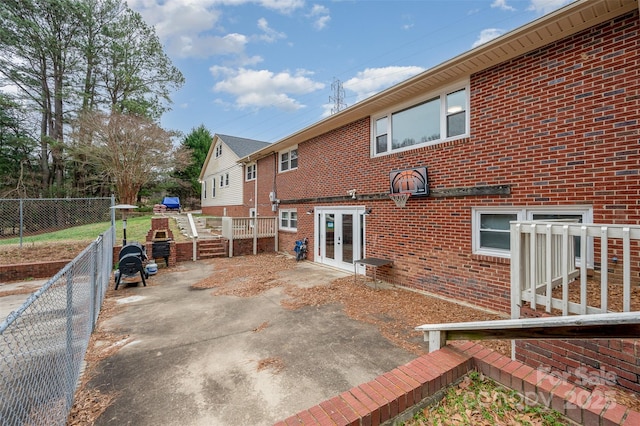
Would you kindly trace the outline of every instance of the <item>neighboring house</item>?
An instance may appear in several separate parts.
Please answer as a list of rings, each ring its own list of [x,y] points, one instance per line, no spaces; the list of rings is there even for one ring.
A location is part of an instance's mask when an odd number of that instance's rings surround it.
[[[247,157],[251,153],[269,145],[269,143],[255,140],[225,135],[215,134],[201,171],[199,179],[202,185],[201,200],[202,212],[209,215],[222,216],[249,217],[253,212],[254,204],[244,201],[244,192],[245,182],[251,182],[256,179],[255,164],[250,162],[244,166],[237,162],[239,158]]]
[[[277,208],[280,227],[280,248],[291,251],[297,238],[309,237],[309,260],[352,271],[354,260],[369,257],[393,260],[393,266],[377,270],[378,275],[410,288],[506,313],[510,311],[510,276],[509,221],[539,219],[569,219],[585,223],[640,224],[640,26],[637,0],[581,0],[454,58],[249,155],[239,159],[245,165],[257,163],[258,214],[269,215]],[[389,191],[424,190],[411,197],[403,209],[389,199]],[[627,387],[640,392],[639,366],[631,366]],[[639,283],[640,257],[636,249],[630,259],[635,287]],[[586,263],[591,270],[599,265],[588,246]],[[419,182],[428,173],[429,196]],[[245,191],[244,204],[254,203],[253,192]],[[396,172],[408,169],[412,177]]]

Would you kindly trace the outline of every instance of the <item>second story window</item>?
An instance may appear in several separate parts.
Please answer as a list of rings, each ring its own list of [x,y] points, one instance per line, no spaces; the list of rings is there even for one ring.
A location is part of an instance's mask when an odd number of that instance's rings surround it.
[[[297,146],[288,150],[280,152],[279,157],[280,161],[279,162],[280,167],[279,168],[280,172],[290,170],[297,169],[298,165],[298,151]]]
[[[254,163],[246,166],[246,181],[256,180],[256,164]]]
[[[379,155],[399,151],[404,151],[415,147],[434,144],[450,139],[463,137],[468,134],[468,88],[459,86],[453,90],[446,90],[440,93],[436,93],[419,101],[404,105],[396,110],[372,117],[372,147],[374,155]]]
[[[222,154],[222,146],[221,144],[217,146],[216,145],[215,152],[215,157],[217,158],[221,156]]]

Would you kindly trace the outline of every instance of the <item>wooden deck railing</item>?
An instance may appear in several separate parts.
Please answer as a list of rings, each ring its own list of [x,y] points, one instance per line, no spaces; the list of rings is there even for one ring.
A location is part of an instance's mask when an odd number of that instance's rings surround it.
[[[275,237],[276,251],[277,247],[278,217],[222,217],[222,236],[230,241],[229,257],[233,257],[233,240],[246,239],[253,239]],[[254,255],[256,250],[254,242]]]
[[[608,270],[614,264],[622,269],[622,283],[623,293],[622,312],[630,311],[632,266],[637,277],[637,242],[632,253],[632,242],[640,239],[640,225],[608,225],[537,221],[511,222],[511,309],[512,318],[519,318],[522,302],[529,302],[532,309],[543,307],[548,313],[555,309],[561,310],[562,315],[605,313],[609,312],[608,295]],[[589,306],[587,290],[588,269],[594,266],[587,263],[592,256],[591,251],[599,250],[598,254],[593,253],[594,262],[599,262],[600,278],[599,295],[599,306]],[[577,279],[580,281],[579,286],[574,285],[579,293],[578,302],[570,301],[569,284]],[[553,297],[553,289],[561,286],[561,298]],[[575,253],[576,241],[579,241],[580,253]],[[615,247],[615,251],[610,251],[610,247]],[[632,263],[632,254],[636,261]]]

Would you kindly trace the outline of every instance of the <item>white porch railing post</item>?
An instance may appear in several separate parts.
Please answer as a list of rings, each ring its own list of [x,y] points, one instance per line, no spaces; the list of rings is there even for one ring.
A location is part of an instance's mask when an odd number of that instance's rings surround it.
[[[602,313],[607,313],[608,309],[608,228],[602,225],[601,230],[601,296],[601,306],[600,308]]]
[[[538,273],[537,246],[538,239],[537,236],[537,231],[536,224],[532,224],[531,227],[530,243],[529,264],[530,277],[529,282],[529,290],[531,295],[530,302],[531,309],[536,310],[536,302],[538,282],[537,271]]]
[[[520,317],[521,295],[521,290],[523,274],[522,273],[521,255],[522,224],[516,223],[511,223],[510,228],[510,242],[511,254],[510,258],[511,280],[511,318],[516,319]]]
[[[222,216],[222,236],[229,241],[229,258],[233,257],[233,240],[234,242],[233,218],[226,216]]]
[[[553,259],[546,255],[541,257],[547,260],[545,261],[546,267],[546,293],[545,291],[546,301],[545,306],[546,312],[551,312],[551,308],[553,276]],[[547,254],[552,252],[553,247],[552,224],[547,224],[545,228],[546,250]]]
[[[569,262],[574,262],[573,250],[569,249],[569,225],[562,225],[562,248],[561,253],[564,254],[560,257],[562,263],[561,267],[562,279],[562,311],[564,316],[568,315],[569,307]],[[550,258],[548,254],[546,258]],[[571,260],[568,259],[571,255]]]
[[[631,300],[631,259],[630,236],[630,227],[624,227],[622,232],[623,248],[623,312],[629,312],[631,307],[630,304]]]
[[[587,313],[587,248],[588,244],[587,235],[587,228],[584,224],[580,228],[580,254],[581,258],[580,277],[581,282],[580,285],[580,305],[579,314],[583,314],[583,315]]]

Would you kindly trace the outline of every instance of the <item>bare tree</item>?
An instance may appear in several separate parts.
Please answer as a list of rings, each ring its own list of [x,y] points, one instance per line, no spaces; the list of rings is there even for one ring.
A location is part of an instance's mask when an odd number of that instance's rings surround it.
[[[140,189],[159,175],[168,175],[172,169],[189,161],[188,154],[182,149],[175,149],[172,142],[173,133],[165,130],[147,117],[117,113],[88,112],[82,116],[78,127],[92,133],[92,144],[78,144],[74,149],[75,158],[82,158],[91,163],[104,178],[109,178],[114,185],[120,203],[135,204]]]

